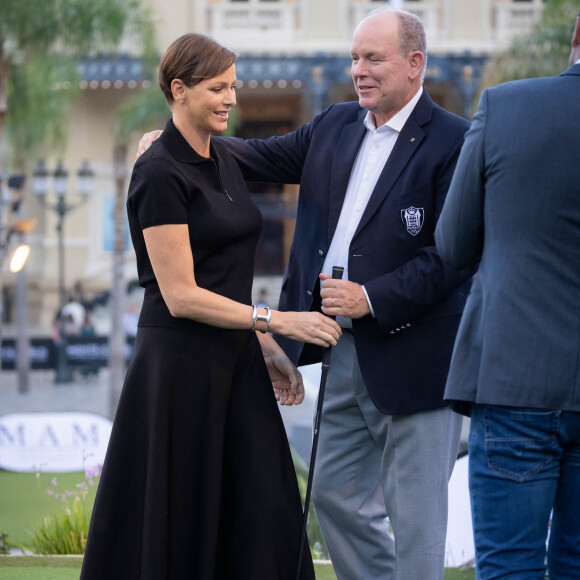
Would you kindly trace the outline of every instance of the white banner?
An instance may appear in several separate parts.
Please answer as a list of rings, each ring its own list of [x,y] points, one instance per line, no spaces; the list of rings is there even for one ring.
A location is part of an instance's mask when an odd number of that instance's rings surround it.
[[[56,472],[72,472],[94,467],[103,463],[112,427],[111,421],[98,415],[87,413],[67,412],[57,413],[25,413],[0,416],[0,468],[11,471],[23,472],[40,471],[49,473]]]

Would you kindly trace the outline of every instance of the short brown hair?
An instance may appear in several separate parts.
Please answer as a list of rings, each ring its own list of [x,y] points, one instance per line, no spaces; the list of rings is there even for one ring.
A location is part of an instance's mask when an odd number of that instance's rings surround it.
[[[237,54],[224,47],[208,36],[193,33],[189,33],[180,37],[171,44],[165,52],[161,60],[159,70],[159,85],[169,105],[174,101],[171,89],[172,80],[179,79],[188,87],[192,87],[203,80],[213,78],[223,73],[237,61]]]

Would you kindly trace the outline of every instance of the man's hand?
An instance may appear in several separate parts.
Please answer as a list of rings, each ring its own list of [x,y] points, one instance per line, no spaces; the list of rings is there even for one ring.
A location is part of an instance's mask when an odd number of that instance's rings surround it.
[[[363,287],[359,284],[347,280],[333,279],[330,275],[320,274],[319,278],[323,281],[321,290],[322,306],[323,313],[330,316],[340,316],[355,319],[360,318],[371,313],[370,308]]]
[[[163,130],[156,130],[144,134],[139,142],[138,147],[136,158],[137,159],[144,153],[161,134]]]

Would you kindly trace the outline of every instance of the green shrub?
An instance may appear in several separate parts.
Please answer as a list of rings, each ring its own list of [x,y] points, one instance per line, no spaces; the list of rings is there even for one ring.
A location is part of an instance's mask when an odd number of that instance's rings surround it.
[[[85,480],[77,485],[74,491],[67,490],[59,491],[57,477],[52,478],[51,485],[45,492],[61,503],[61,510],[43,518],[42,524],[31,534],[32,538],[29,545],[20,544],[16,546],[23,551],[28,551],[37,555],[84,555],[90,520],[91,505],[87,505],[87,497],[90,486],[96,485],[100,477],[101,467],[90,469],[85,471]]]
[[[9,552],[9,545],[7,539],[8,535],[4,532],[0,532],[0,555],[7,555]]]
[[[89,487],[97,484],[100,477],[100,468],[85,471],[85,481],[77,485],[74,491],[65,490],[59,492],[57,477],[52,478],[51,485],[45,492],[60,502],[63,509],[59,512],[53,512],[48,516],[44,517],[42,522],[35,531],[30,533],[32,538],[29,544],[14,544],[20,549],[38,555],[61,555],[84,554],[87,540],[91,507],[86,500]],[[327,547],[323,537],[315,511],[311,501],[307,529],[311,553],[314,559],[330,559]],[[304,504],[308,476],[308,467],[293,449],[292,454],[302,500]],[[4,547],[6,534],[0,534],[0,555]]]
[[[52,514],[44,518],[42,525],[32,534],[31,546],[26,549],[37,555],[57,555],[84,554],[90,518],[87,514],[86,507],[82,498],[75,496],[70,507],[66,507],[61,514]]]

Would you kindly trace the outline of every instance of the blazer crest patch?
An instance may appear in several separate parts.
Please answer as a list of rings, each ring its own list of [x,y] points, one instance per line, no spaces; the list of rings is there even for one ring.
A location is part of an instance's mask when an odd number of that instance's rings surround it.
[[[401,217],[402,221],[405,226],[408,233],[415,236],[419,233],[422,228],[424,220],[424,208],[417,208],[411,205],[410,207],[401,211]]]

